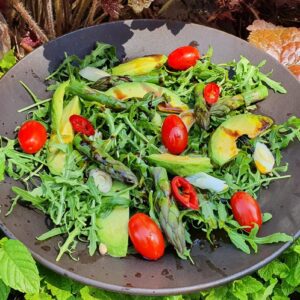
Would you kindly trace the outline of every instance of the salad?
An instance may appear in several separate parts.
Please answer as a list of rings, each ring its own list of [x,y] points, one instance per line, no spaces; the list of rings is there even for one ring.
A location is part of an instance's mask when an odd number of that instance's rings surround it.
[[[240,60],[217,64],[212,62],[213,50],[211,46],[203,56],[194,46],[184,46],[176,49],[167,56],[161,54],[142,57],[123,62],[118,60],[114,46],[97,42],[95,49],[82,59],[74,55],[66,57],[60,66],[46,78],[48,90],[53,92],[51,99],[38,99],[24,82],[23,86],[33,96],[34,104],[19,110],[27,114],[27,120],[16,129],[17,135],[14,140],[1,136],[0,161],[0,180],[4,180],[5,175],[21,182],[23,187],[15,186],[11,189],[15,193],[9,215],[18,201],[22,201],[43,212],[52,221],[52,229],[36,238],[41,241],[60,235],[64,240],[59,246],[57,261],[66,253],[76,260],[76,247],[79,241],[87,244],[89,254],[93,255],[98,251],[103,255],[122,257],[137,252],[147,260],[156,260],[162,257],[167,246],[173,248],[181,259],[192,259],[190,252],[196,234],[202,234],[210,243],[214,244],[213,232],[222,230],[235,247],[248,254],[258,251],[258,245],[291,241],[292,237],[284,233],[275,233],[268,236],[259,236],[259,229],[266,221],[271,222],[272,215],[261,210],[259,202],[259,191],[275,180],[290,178],[287,164],[282,163],[281,151],[296,139],[300,140],[300,118],[292,116],[284,124],[277,124],[268,116],[255,114],[256,103],[266,99],[270,89],[279,93],[287,93],[282,85],[260,70],[265,61],[256,66],[251,64],[247,58],[241,56]]]

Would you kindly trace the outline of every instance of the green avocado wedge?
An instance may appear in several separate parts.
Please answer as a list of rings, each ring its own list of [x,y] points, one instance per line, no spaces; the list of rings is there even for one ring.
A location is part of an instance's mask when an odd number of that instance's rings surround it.
[[[79,97],[75,96],[70,101],[63,109],[61,113],[59,107],[59,118],[57,117],[54,119],[57,123],[54,125],[56,130],[51,132],[50,138],[47,145],[47,161],[48,167],[51,173],[55,175],[62,174],[65,164],[66,154],[58,148],[57,145],[64,144],[68,144],[72,143],[74,136],[73,128],[69,120],[70,116],[76,114],[80,114],[81,110]],[[61,100],[63,105],[63,94],[61,94]],[[55,107],[51,109],[56,113],[56,109]],[[52,103],[55,104],[55,102]]]
[[[172,174],[176,175],[183,176],[183,177],[192,175],[197,173],[202,172],[208,173],[212,171],[212,166],[209,157],[193,156],[180,156],[167,153],[161,154],[153,154],[147,157],[148,161],[156,165],[157,166],[162,167]]]
[[[238,154],[239,150],[236,143],[237,139],[242,135],[246,135],[250,138],[254,138],[261,134],[273,124],[273,120],[269,117],[261,115],[249,114],[241,114],[232,117],[223,122],[215,131],[212,135],[210,140],[209,147],[209,151],[210,157],[215,164],[222,166],[234,158]]]
[[[152,83],[142,82],[130,82],[128,83],[124,83],[111,88],[104,92],[105,95],[119,100],[124,101],[131,98],[143,98],[147,93],[151,93],[158,97],[165,96],[167,100],[169,106],[173,108],[179,112],[184,111],[190,108],[184,103],[183,103],[178,95],[172,91],[168,89]]]
[[[158,69],[164,65],[167,60],[167,56],[158,54],[156,55],[151,55],[143,57],[136,58],[129,61],[123,63],[111,69],[111,73],[114,75],[122,76],[127,75],[132,75],[134,76],[147,74],[156,69]]]
[[[124,257],[127,255],[128,243],[128,233],[129,211],[129,207],[117,206],[112,209],[112,211],[107,215],[101,216],[101,215],[97,217],[96,223],[99,229],[97,233],[100,241],[100,243],[104,244],[107,248],[107,252],[110,256],[115,257]],[[114,181],[113,186],[111,192],[117,192],[121,190],[126,189],[126,185],[118,181]],[[114,197],[120,197],[129,198],[129,191],[127,190],[126,192],[118,194],[119,195]]]

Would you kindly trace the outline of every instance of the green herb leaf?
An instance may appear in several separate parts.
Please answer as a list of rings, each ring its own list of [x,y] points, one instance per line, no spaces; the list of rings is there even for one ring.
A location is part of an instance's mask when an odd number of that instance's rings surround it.
[[[4,152],[0,149],[0,182],[4,180],[5,166],[5,156]]]
[[[38,270],[34,261],[26,247],[20,242],[16,240],[6,240],[3,244],[1,248],[0,261],[0,277],[6,285],[25,293],[34,293],[38,292],[40,284]]]
[[[278,82],[275,81],[271,79],[264,74],[263,73],[259,73],[258,76],[260,79],[262,81],[272,89],[276,92],[283,93],[283,94],[287,93],[286,89]]]
[[[228,216],[227,212],[226,207],[222,202],[219,202],[218,205],[218,214],[219,220],[225,222]]]
[[[201,212],[205,221],[206,222],[207,222],[209,228],[208,233],[208,234],[214,229],[218,228],[217,220],[215,215],[214,212],[215,207],[214,203],[206,200],[201,196],[202,197],[198,197],[202,200],[200,200],[201,206],[202,207]]]
[[[64,234],[65,232],[66,234],[66,229],[62,227],[56,227],[48,231],[36,238],[37,240],[42,241],[46,240],[55,236]]]
[[[237,248],[241,250],[247,254],[250,254],[250,249],[248,245],[246,243],[245,239],[242,234],[240,234],[235,231],[230,230],[229,232],[228,230],[228,235],[231,241]]]
[[[264,223],[272,219],[272,214],[268,213],[263,213],[263,218],[262,219],[263,223]]]
[[[27,201],[33,204],[33,205],[40,206],[40,205],[44,200],[37,196],[32,195],[32,193],[24,190],[18,187],[14,186],[13,188],[12,186],[12,191],[18,195],[25,201]]]
[[[288,242],[293,241],[293,238],[290,236],[284,233],[275,233],[268,236],[262,237],[257,237],[255,238],[255,242],[259,244],[266,244],[273,243],[284,242]]]

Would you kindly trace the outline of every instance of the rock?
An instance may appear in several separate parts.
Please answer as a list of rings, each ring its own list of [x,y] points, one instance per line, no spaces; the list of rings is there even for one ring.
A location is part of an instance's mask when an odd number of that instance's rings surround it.
[[[274,57],[277,60],[288,68],[297,78],[299,81],[300,49],[300,29],[295,27],[288,27],[276,26],[270,23],[268,23],[262,20],[256,20],[247,28],[250,32],[251,30],[248,40],[250,43],[263,50]]]

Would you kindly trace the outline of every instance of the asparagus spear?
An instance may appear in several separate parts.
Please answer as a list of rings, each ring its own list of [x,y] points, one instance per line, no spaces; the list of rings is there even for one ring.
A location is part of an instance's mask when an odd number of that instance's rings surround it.
[[[195,102],[194,113],[196,121],[198,125],[206,130],[208,129],[210,122],[210,114],[207,107],[203,96],[203,92],[205,85],[204,83],[198,83],[197,85],[196,83],[194,90]]]
[[[74,79],[72,79],[67,89],[70,93],[78,96],[82,98],[83,100],[92,102],[96,102],[109,108],[111,108],[117,110],[123,110],[127,108],[127,104],[123,102],[118,100],[111,96],[106,95],[103,93],[97,90],[91,88],[83,82],[78,81]]]
[[[76,136],[74,140],[74,145],[77,150],[85,155],[97,164],[100,169],[110,174],[112,178],[118,180],[127,184],[132,184],[136,185],[138,182],[137,178],[133,172],[126,166],[120,161],[116,160],[112,157],[105,151],[99,147],[95,147],[88,139],[83,140],[80,136]]]
[[[180,217],[180,212],[177,207],[175,203],[170,196],[170,184],[168,178],[167,173],[165,168],[157,167],[150,168],[151,169],[155,182],[156,191],[155,194],[155,210],[158,216],[159,222],[170,244],[172,244],[176,250],[179,257],[186,260],[189,256],[189,252],[186,247],[185,236],[185,230],[184,226]]]
[[[164,74],[160,71],[154,71],[150,73],[145,75],[129,76],[118,76],[114,75],[102,78],[96,81],[91,87],[98,90],[103,91],[105,91],[112,87],[113,87],[126,82],[145,82],[157,84],[162,83]]]
[[[211,115],[218,116],[222,116],[228,113],[232,110],[234,110],[244,105],[248,106],[264,99],[268,96],[268,91],[267,87],[263,85],[260,85],[256,88],[251,90],[231,97],[227,97],[219,99],[219,101],[211,107],[210,111]]]
[[[112,176],[112,178],[116,179],[123,182],[127,184],[132,184],[136,185],[138,181],[136,176],[135,175],[129,168],[119,161],[113,158],[107,153],[99,148],[98,149],[94,148],[92,154],[92,159],[96,162],[98,163],[100,169],[104,170]]]
[[[211,106],[210,110],[207,109],[203,95],[204,83],[200,83],[195,86],[195,97],[196,101],[194,109],[194,113],[197,124],[206,130],[208,129],[210,116],[223,116],[231,111],[236,109],[244,105],[248,106],[264,99],[268,96],[268,90],[266,86],[260,85],[256,88],[246,92],[233,96],[228,97],[220,98],[217,103]]]

